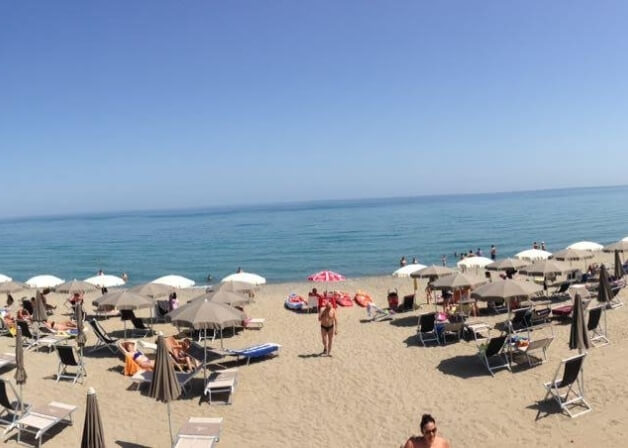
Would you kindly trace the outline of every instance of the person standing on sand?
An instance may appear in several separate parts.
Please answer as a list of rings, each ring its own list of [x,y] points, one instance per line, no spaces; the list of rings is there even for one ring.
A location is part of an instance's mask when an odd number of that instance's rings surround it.
[[[327,300],[325,306],[319,314],[318,319],[320,321],[322,341],[324,348],[323,355],[331,356],[331,349],[334,335],[338,335],[338,325],[336,311],[332,306],[331,302]]]
[[[423,436],[412,437],[407,441],[403,448],[451,448],[450,443],[445,439],[437,435],[437,427],[434,418],[429,414],[423,414],[420,424],[420,429]]]

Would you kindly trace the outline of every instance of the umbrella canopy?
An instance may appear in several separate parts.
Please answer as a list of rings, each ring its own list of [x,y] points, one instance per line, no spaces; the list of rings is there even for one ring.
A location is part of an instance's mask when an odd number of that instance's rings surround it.
[[[486,266],[486,270],[503,271],[517,271],[525,266],[529,265],[530,263],[529,261],[515,258],[507,258],[500,260],[496,261]]]
[[[243,283],[247,283],[253,285],[262,285],[266,283],[266,279],[259,275],[253,273],[243,272],[239,272],[227,276],[222,279],[221,282],[225,282],[234,281]]]
[[[36,288],[53,288],[58,285],[63,284],[64,280],[52,275],[45,274],[47,275],[39,275],[32,277],[25,282],[29,287]]]
[[[616,251],[623,252],[628,252],[628,240],[620,240],[620,241],[610,244],[604,247],[603,250],[605,252],[612,252]]]
[[[479,287],[472,292],[472,297],[482,300],[488,301],[493,300],[506,300],[527,298],[543,290],[541,287],[529,281],[523,281],[508,279],[504,280],[498,280]]]
[[[194,298],[191,300],[193,301],[206,299],[211,302],[218,303],[231,306],[241,306],[246,305],[250,303],[250,299],[248,296],[246,297],[236,292],[220,289],[210,292]]]
[[[615,251],[614,256],[614,275],[617,280],[622,279],[625,274],[622,263],[621,262],[620,256],[618,251]]]
[[[628,236],[623,238],[622,237],[622,241],[628,241]]]
[[[66,282],[56,286],[55,288],[55,292],[68,293],[72,294],[92,291],[98,289],[94,284],[74,279],[74,280]]]
[[[191,327],[195,329],[221,329],[225,327],[237,326],[241,326],[246,317],[244,313],[230,306],[224,304],[211,301],[205,296],[201,299],[192,301],[172,311],[166,315],[172,322]]]
[[[567,249],[571,249],[591,251],[599,251],[603,249],[602,245],[594,242],[586,241],[580,241],[567,246]]]
[[[576,294],[574,302],[572,324],[570,330],[569,349],[577,349],[581,352],[589,348],[590,344],[584,319],[584,309],[582,299],[579,294]]]
[[[394,271],[392,274],[393,277],[410,277],[411,274],[421,269],[423,269],[427,267],[426,265],[418,264],[411,264],[404,266]]]
[[[481,284],[486,283],[487,279],[479,276],[468,274],[458,273],[454,273],[441,277],[432,283],[432,289],[466,289]]]
[[[122,278],[112,275],[108,275],[102,274],[104,275],[98,275],[85,279],[85,282],[90,283],[96,286],[101,287],[105,287],[107,288],[121,286],[125,284],[125,282]]]
[[[572,248],[567,248],[551,254],[553,255],[549,258],[563,261],[582,260],[590,259],[594,257],[594,255],[591,251],[574,249]]]
[[[176,376],[173,363],[170,357],[162,333],[158,336],[156,357],[152,379],[149,391],[149,396],[159,401],[167,403],[169,428],[170,432],[171,444],[172,442],[172,430],[170,408],[170,402],[178,398],[181,393],[181,388]]]
[[[153,282],[133,287],[129,291],[133,293],[148,297],[154,298],[168,295],[176,289],[175,287],[159,283],[151,283]]]
[[[120,310],[133,310],[143,308],[149,308],[154,306],[154,302],[150,298],[131,292],[128,290],[121,290],[108,293],[95,300],[93,304],[98,307],[111,307]]]
[[[12,280],[12,278],[2,274],[0,274],[0,283],[7,282],[8,282]]]
[[[457,272],[453,269],[445,266],[432,265],[414,272],[411,275],[412,278],[432,278],[436,277],[437,278],[446,275],[451,274]]]
[[[457,262],[457,267],[472,268],[483,268],[488,265],[493,263],[493,260],[486,257],[474,256],[472,257],[468,257],[463,259]]]
[[[35,302],[33,305],[33,309],[32,320],[36,322],[43,322],[47,320],[47,313],[42,294],[38,290],[36,293]]]
[[[537,276],[558,275],[563,273],[573,271],[577,269],[571,267],[566,263],[561,261],[553,260],[549,260],[541,260],[537,261],[532,264],[520,269],[520,272],[530,276]]]
[[[543,260],[547,259],[552,255],[550,252],[538,249],[528,249],[517,253],[514,257],[519,259],[532,261],[539,260]]]
[[[597,298],[599,302],[607,303],[611,303],[612,297],[611,288],[609,279],[608,272],[605,265],[602,264],[600,268],[598,292]]]
[[[314,274],[310,275],[307,279],[314,282],[335,282],[347,280],[343,275],[328,270],[324,270]]]
[[[87,393],[87,399],[85,417],[83,430],[80,448],[105,448],[104,435],[103,427],[96,395],[94,388],[90,387]]]
[[[0,283],[0,292],[5,293],[10,293],[21,290],[28,289],[27,285],[23,283],[14,281],[8,281]]]
[[[187,288],[191,287],[195,285],[194,281],[188,278],[182,276],[176,275],[168,275],[157,278],[150,283],[156,283],[165,285],[170,286],[176,288]]]

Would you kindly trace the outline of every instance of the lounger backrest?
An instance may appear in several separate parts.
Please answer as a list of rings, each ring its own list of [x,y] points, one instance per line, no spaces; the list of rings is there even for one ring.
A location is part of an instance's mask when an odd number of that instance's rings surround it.
[[[588,330],[590,331],[594,330],[598,327],[600,320],[602,311],[602,307],[597,307],[589,309],[589,317],[587,325]]]
[[[135,319],[136,317],[133,311],[134,310],[120,310],[120,316],[122,321],[131,320]]]
[[[433,331],[435,326],[435,322],[436,314],[434,313],[430,313],[426,314],[422,314],[419,318],[419,331],[424,333]]]
[[[404,296],[403,307],[404,310],[410,310],[414,308],[414,295],[406,295],[408,296]]]
[[[94,332],[98,338],[99,339],[104,342],[108,343],[107,339],[105,335],[104,330],[100,325],[95,319],[91,319],[90,321],[89,319],[89,323],[94,331]]]
[[[526,323],[526,317],[527,313],[531,310],[528,308],[521,308],[523,309],[518,309],[514,311],[514,315],[512,319],[512,323]]]
[[[55,347],[58,353],[61,363],[67,366],[78,366],[78,362],[74,354],[74,350],[72,346],[68,345],[56,345]]]
[[[485,353],[487,357],[495,356],[501,351],[506,339],[506,335],[496,337],[490,339],[487,347]]]
[[[22,320],[18,320],[16,321],[22,332],[23,336],[29,339],[35,339],[30,331],[30,328],[28,322]]]
[[[144,330],[148,329],[143,323],[142,319],[135,317],[131,319],[131,320],[135,328],[140,330]]]
[[[32,303],[28,300],[24,300],[23,303],[23,307],[32,315],[34,311]]]
[[[581,370],[583,361],[585,356],[584,354],[579,356],[571,358],[563,362],[565,365],[564,371],[563,378],[558,385],[556,386],[560,388],[569,386],[575,382]]]
[[[538,339],[530,342],[527,349],[528,352],[535,350],[549,347],[549,346],[552,342],[554,338],[553,337],[549,337],[549,338]]]
[[[11,401],[8,396],[7,385],[4,379],[0,379],[0,406],[4,407],[4,408],[12,410],[13,408]]]

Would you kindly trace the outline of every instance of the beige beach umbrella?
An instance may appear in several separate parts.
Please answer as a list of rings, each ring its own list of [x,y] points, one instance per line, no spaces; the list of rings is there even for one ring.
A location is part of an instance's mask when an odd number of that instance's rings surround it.
[[[620,240],[620,241],[610,244],[604,247],[603,251],[606,252],[616,252],[614,251],[623,252],[628,252],[628,241],[626,240]]]
[[[128,291],[144,296],[154,298],[159,297],[166,296],[173,292],[176,288],[172,286],[158,283],[154,283],[150,282],[145,284],[139,285],[132,288]]]
[[[507,258],[505,259],[498,260],[486,266],[487,270],[511,272],[517,271],[522,268],[530,264],[531,262],[527,260],[515,258]]]
[[[410,276],[413,278],[436,278],[457,272],[453,269],[445,266],[431,265],[417,271],[413,272]]]
[[[10,281],[0,283],[0,292],[5,293],[11,293],[22,290],[29,289],[28,285],[24,284],[25,283],[17,282],[12,280]]]
[[[474,290],[471,295],[478,300],[491,301],[503,300],[507,303],[508,311],[510,318],[510,301],[514,299],[526,299],[540,292],[542,288],[534,283],[529,281],[523,281],[508,279],[503,280],[498,280],[479,287]]]
[[[590,259],[594,257],[594,254],[590,251],[573,249],[567,248],[554,253],[552,255],[549,259],[554,259],[562,261],[574,261]]]
[[[88,292],[96,290],[97,288],[94,284],[74,279],[74,280],[63,283],[59,285],[54,288],[56,292],[65,293],[71,293],[69,294]]]
[[[487,282],[486,278],[477,275],[458,273],[458,272],[441,277],[430,284],[433,289],[450,289],[454,290],[459,289],[464,289],[476,286]]]
[[[545,277],[549,275],[558,275],[577,270],[564,262],[550,259],[551,260],[539,260],[521,269],[520,272],[529,276],[541,276]]]
[[[221,288],[215,291],[212,291],[196,297],[190,301],[202,300],[206,299],[211,302],[218,303],[234,307],[248,305],[251,301],[249,297],[236,292],[229,291]]]
[[[176,376],[173,363],[170,357],[162,334],[158,334],[157,349],[154,369],[151,383],[149,391],[149,396],[159,401],[166,403],[167,407],[169,429],[171,445],[175,444],[174,443],[172,428],[170,402],[177,399],[181,393],[181,388]]]
[[[96,394],[93,386],[88,389],[87,395],[85,417],[80,448],[105,448],[104,431]]]
[[[26,382],[27,378],[27,374],[25,368],[24,361],[23,338],[21,329],[18,325],[16,335],[16,342],[15,353],[16,369],[14,378],[17,385],[19,385],[20,395],[20,411],[23,411],[23,386]]]
[[[483,268],[493,263],[492,259],[485,257],[477,256],[472,257],[467,257],[461,260],[456,263],[459,268],[467,269],[474,268],[476,269]]]
[[[145,308],[151,308],[151,314],[154,307],[154,301],[148,297],[137,294],[125,289],[114,291],[105,294],[99,298],[93,301],[93,305],[100,309],[101,308],[110,308],[121,310],[133,310]],[[126,337],[126,320],[123,320],[125,339]]]

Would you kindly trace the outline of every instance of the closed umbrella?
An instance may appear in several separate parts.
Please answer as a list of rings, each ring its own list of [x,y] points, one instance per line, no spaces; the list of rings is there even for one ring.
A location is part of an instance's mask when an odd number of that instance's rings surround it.
[[[600,268],[599,281],[597,298],[599,302],[605,303],[608,307],[613,299],[612,295],[610,283],[606,267],[603,263]]]
[[[23,290],[28,289],[27,285],[23,283],[14,281],[10,280],[12,281],[8,281],[0,283],[0,292],[5,293],[12,293],[14,292]]]
[[[156,359],[149,392],[149,396],[157,400],[167,404],[167,411],[171,445],[175,444],[172,433],[170,401],[177,399],[181,393],[181,388],[177,379],[172,361],[170,358],[162,333],[158,337]]]
[[[76,340],[79,347],[80,359],[81,366],[83,363],[83,352],[87,339],[84,328],[84,313],[81,302],[75,305],[75,316],[78,333]]]
[[[89,387],[87,394],[87,399],[85,417],[83,430],[80,448],[105,448],[104,436],[104,432],[100,413],[96,393],[93,387]]]
[[[579,353],[589,348],[590,344],[586,326],[584,320],[584,309],[581,296],[576,294],[574,302],[572,324],[570,330],[569,349],[578,349]]]
[[[53,288],[58,285],[62,284],[65,281],[53,275],[39,275],[30,278],[25,282],[29,287],[34,288]]]
[[[96,290],[97,288],[94,284],[74,279],[74,280],[67,282],[58,285],[54,288],[56,292],[66,293],[70,293],[70,294],[87,292]]]
[[[149,297],[154,298],[168,295],[175,290],[175,287],[163,284],[151,282],[133,287],[129,291],[140,295]]]
[[[625,274],[622,263],[620,258],[619,251],[615,251],[614,256],[614,275],[616,280],[621,280]]]
[[[14,376],[16,384],[19,385],[20,393],[20,411],[23,411],[23,386],[26,382],[27,378],[27,374],[25,369],[24,360],[23,350],[22,331],[18,325],[16,336],[16,352],[15,350],[16,369],[15,376]]]
[[[47,321],[47,314],[42,294],[38,290],[36,293],[35,302],[33,306],[33,311],[32,320],[35,322],[43,322]]]

